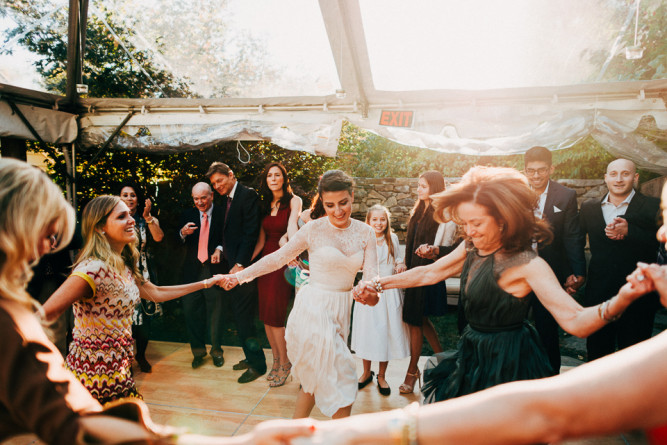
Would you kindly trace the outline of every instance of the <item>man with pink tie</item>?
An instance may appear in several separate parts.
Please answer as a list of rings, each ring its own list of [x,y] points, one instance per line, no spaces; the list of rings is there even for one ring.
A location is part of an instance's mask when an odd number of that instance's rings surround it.
[[[206,279],[223,272],[218,255],[214,255],[217,247],[222,245],[222,223],[224,219],[224,210],[213,205],[213,192],[209,184],[200,181],[192,188],[192,195],[195,207],[185,210],[181,217],[179,235],[186,248],[182,279],[184,283]],[[214,286],[187,295],[182,298],[187,330],[193,356],[192,367],[197,368],[202,365],[206,355],[207,331],[210,331],[211,347],[210,354],[215,366],[220,367],[224,365],[223,351],[221,347],[219,330],[223,293],[219,286]]]

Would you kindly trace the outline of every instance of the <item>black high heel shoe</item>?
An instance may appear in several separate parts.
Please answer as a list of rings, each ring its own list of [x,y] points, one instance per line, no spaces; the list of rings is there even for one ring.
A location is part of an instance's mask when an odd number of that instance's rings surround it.
[[[364,388],[370,383],[372,382],[374,376],[374,372],[372,370],[368,378],[361,382],[358,382],[358,389],[360,390]]]

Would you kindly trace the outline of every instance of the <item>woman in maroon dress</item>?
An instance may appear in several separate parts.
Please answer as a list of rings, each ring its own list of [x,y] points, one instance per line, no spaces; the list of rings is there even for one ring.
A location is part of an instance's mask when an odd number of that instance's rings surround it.
[[[301,199],[292,193],[285,167],[276,161],[267,165],[261,174],[259,190],[260,200],[260,208],[263,217],[259,237],[253,254],[253,258],[260,254],[264,256],[276,251],[298,230],[297,221],[302,205]],[[272,350],[273,366],[267,377],[271,387],[283,386],[290,373],[291,365],[287,356],[285,337],[285,324],[289,300],[293,293],[293,287],[285,277],[285,267],[257,279],[259,298],[259,318],[264,323],[266,334]]]

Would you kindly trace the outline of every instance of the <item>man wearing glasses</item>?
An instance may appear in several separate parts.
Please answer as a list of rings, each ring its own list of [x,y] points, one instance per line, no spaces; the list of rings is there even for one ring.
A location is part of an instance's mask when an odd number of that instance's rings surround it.
[[[536,146],[528,150],[524,156],[525,173],[531,186],[539,197],[538,204],[534,210],[536,217],[545,219],[550,225],[554,235],[552,243],[544,245],[536,245],[538,254],[550,265],[562,286],[569,294],[574,294],[585,281],[586,262],[584,253],[585,239],[579,227],[576,192],[550,179],[554,169],[551,152],[546,147]],[[536,327],[547,352],[554,374],[559,373],[561,361],[558,324],[537,298],[533,296],[532,301],[533,315]]]

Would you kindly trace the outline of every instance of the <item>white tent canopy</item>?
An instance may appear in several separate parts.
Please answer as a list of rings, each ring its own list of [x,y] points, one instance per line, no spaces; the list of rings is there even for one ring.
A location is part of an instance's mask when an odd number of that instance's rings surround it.
[[[634,5],[613,13],[609,0],[566,0],[559,2],[529,0],[452,2],[444,1],[405,2],[394,0],[321,0],[317,3],[304,0],[228,2],[224,5],[237,14],[246,28],[235,36],[257,29],[277,32],[264,40],[256,40],[271,50],[277,41],[283,58],[288,60],[288,51],[302,54],[302,59],[289,59],[288,66],[258,74],[256,81],[216,98],[213,74],[200,76],[190,67],[206,67],[200,59],[182,60],[188,52],[175,41],[160,53],[165,67],[192,79],[192,89],[205,98],[160,98],[149,99],[81,98],[80,143],[85,147],[95,147],[109,141],[112,148],[157,152],[198,149],[228,140],[264,139],[288,149],[334,156],[344,120],[400,143],[451,153],[490,155],[519,153],[539,144],[554,149],[566,148],[590,134],[613,154],[629,157],[646,169],[667,174],[667,156],[654,137],[667,129],[667,73],[662,73],[647,81],[596,82],[596,69],[583,55],[588,51],[607,51],[608,61],[622,51],[618,38],[634,24]],[[169,36],[169,30],[151,28],[151,14],[169,15],[169,11],[150,8],[157,0],[147,3],[144,20],[132,22],[135,48]],[[26,135],[19,125],[0,118],[0,134]],[[115,0],[104,4],[113,6],[119,16],[132,16],[127,0]],[[101,12],[102,3],[91,0],[91,15]],[[659,0],[641,2],[644,8],[655,8]],[[62,142],[71,139],[55,136],[47,140]],[[266,91],[284,94],[279,97],[267,97]],[[210,28],[201,31],[213,42]],[[226,41],[225,52],[236,46]],[[111,139],[122,123],[122,130]],[[287,79],[280,87],[276,82]]]

